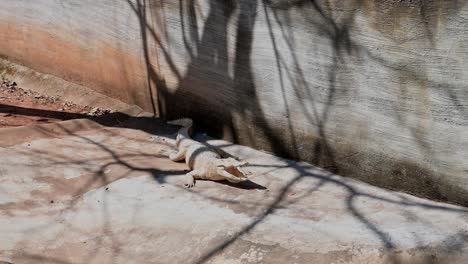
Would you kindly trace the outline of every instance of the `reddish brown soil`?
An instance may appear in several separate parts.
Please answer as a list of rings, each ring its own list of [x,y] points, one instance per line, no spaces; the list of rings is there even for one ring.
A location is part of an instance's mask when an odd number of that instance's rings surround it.
[[[110,112],[111,111],[77,105],[71,102],[65,101],[57,97],[46,96],[33,91],[23,89],[17,86],[15,82],[7,80],[0,80],[0,128],[39,124],[46,123],[50,123],[65,120],[95,116],[99,116]]]

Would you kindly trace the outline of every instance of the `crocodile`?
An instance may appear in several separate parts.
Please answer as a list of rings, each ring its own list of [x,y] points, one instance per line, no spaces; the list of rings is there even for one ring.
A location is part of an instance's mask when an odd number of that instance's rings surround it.
[[[186,174],[186,181],[184,187],[191,188],[195,185],[196,179],[218,181],[227,180],[228,182],[235,183],[243,182],[248,180],[247,173],[243,171],[241,167],[249,163],[245,161],[240,161],[232,157],[224,158],[216,151],[212,148],[191,138],[191,134],[193,122],[190,118],[185,118],[167,122],[170,124],[183,126],[178,132],[175,143],[177,151],[170,154],[169,157],[172,161],[182,161],[184,160],[191,171]]]

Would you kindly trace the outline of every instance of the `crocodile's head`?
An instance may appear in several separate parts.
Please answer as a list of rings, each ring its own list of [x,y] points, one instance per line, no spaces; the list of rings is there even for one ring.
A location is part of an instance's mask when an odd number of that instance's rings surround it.
[[[248,162],[244,161],[239,161],[233,158],[227,158],[225,159],[219,159],[218,162],[217,167],[219,167],[230,174],[235,176],[238,178],[238,182],[240,182],[248,180],[248,173],[247,173],[240,167],[248,164]]]

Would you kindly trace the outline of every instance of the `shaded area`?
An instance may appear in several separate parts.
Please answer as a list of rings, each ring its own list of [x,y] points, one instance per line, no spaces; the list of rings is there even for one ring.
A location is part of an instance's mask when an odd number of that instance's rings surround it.
[[[30,117],[30,121],[16,125],[12,126],[34,125],[34,121],[39,122],[42,120],[46,121],[50,121],[46,123],[75,119],[88,119],[93,120],[105,125],[110,125],[117,124],[131,117],[126,114],[117,112],[115,113],[106,114],[101,116],[93,116],[89,114],[77,113],[52,110],[23,107],[15,105],[0,104],[0,113],[5,114],[2,116],[11,117],[19,117],[23,116],[26,118]]]
[[[259,148],[267,147],[277,155],[307,160],[332,171],[360,178],[378,185],[405,191],[439,200],[456,202],[466,205],[466,190],[453,191],[458,197],[441,193],[439,175],[421,165],[397,161],[390,163],[387,157],[381,155],[369,162],[372,166],[378,164],[386,168],[366,171],[365,159],[375,153],[359,155],[360,149],[340,149],[335,146],[336,137],[330,137],[331,126],[337,123],[336,111],[344,104],[350,104],[344,99],[348,98],[352,87],[345,87],[343,83],[351,84],[349,74],[351,65],[361,66],[359,60],[366,60],[394,71],[399,78],[426,82],[426,86],[450,87],[449,83],[438,83],[399,62],[395,63],[354,41],[353,26],[357,13],[364,10],[375,20],[375,25],[386,25],[378,19],[392,16],[405,8],[406,12],[395,18],[392,28],[376,29],[399,42],[428,38],[426,48],[433,47],[437,28],[433,26],[437,21],[436,12],[443,10],[444,15],[456,16],[463,4],[458,1],[448,3],[411,1],[401,1],[397,4],[392,1],[352,1],[344,3],[336,1],[211,1],[179,1],[180,34],[189,59],[183,75],[167,49],[177,42],[168,37],[163,41],[157,37],[156,42],[169,71],[177,80],[175,88],[168,89],[155,72],[151,74],[164,94],[164,102],[159,105],[165,109],[160,112],[168,119],[190,115],[201,129],[214,135]],[[256,87],[252,60],[254,28],[260,12],[266,24],[276,63],[274,75],[279,76],[279,99],[276,103],[284,106],[282,117],[277,117],[276,124],[265,110],[258,91],[263,87]],[[318,86],[311,84],[297,52],[297,44],[292,15],[301,13],[308,26],[329,41],[330,61],[323,66],[327,81],[323,95],[314,91]],[[345,184],[343,188],[348,191],[347,205],[350,212],[380,239],[387,252],[397,251],[398,246],[391,241],[391,237],[370,221],[355,208],[354,201],[362,194]],[[414,125],[401,116],[406,99],[391,106],[401,126],[408,128],[424,154],[430,157],[434,155],[430,150],[427,135],[422,132],[423,123]],[[248,232],[274,211],[275,201],[268,210],[235,236],[201,258],[200,263],[206,261]],[[417,37],[411,32],[399,36],[398,25],[405,17],[415,15],[414,20],[422,25],[426,33]],[[292,122],[294,113],[291,109],[293,104],[296,112],[298,107],[306,118],[306,122],[312,125],[309,131],[299,133]],[[439,90],[447,95],[461,116],[467,116],[459,95],[449,88]],[[172,9],[174,4],[160,3],[158,15]],[[153,26],[140,17],[146,30],[153,32]],[[288,93],[292,90],[301,101],[292,101]],[[389,177],[397,176],[395,180],[377,178],[380,172]],[[164,23],[160,27],[165,34],[171,31]],[[405,87],[400,86],[396,92],[406,94]],[[313,176],[305,174],[295,167],[302,177]],[[445,190],[457,188],[449,183]],[[407,184],[407,179],[414,179],[414,183]],[[332,10],[346,10],[337,14]],[[391,261],[398,264],[398,257]],[[196,10],[208,10],[204,14]],[[227,30],[230,24],[235,30]],[[282,201],[281,192],[277,197]],[[164,5],[171,5],[167,10]],[[315,45],[312,38],[310,45]]]
[[[466,5],[457,0],[445,3],[417,1],[312,1],[308,0],[294,1],[203,1],[155,2],[142,0],[126,1],[139,20],[148,79],[157,89],[158,111],[164,119],[169,119],[190,116],[200,131],[238,143],[269,151],[279,156],[307,161],[333,172],[352,177],[383,187],[407,192],[424,197],[467,205],[468,191],[459,187],[463,166],[439,152],[446,151],[444,142],[433,142],[431,131],[440,131],[453,125],[460,137],[464,134],[459,128],[467,125],[467,114],[461,86],[430,76],[433,64],[422,55],[436,49],[434,37],[444,31],[438,25],[453,17],[458,19],[458,12]],[[395,84],[381,89],[378,83],[357,81],[367,75],[380,75],[382,80],[396,79]],[[421,55],[415,51],[394,51],[393,43],[421,42]],[[375,44],[385,46],[388,51],[383,52],[368,43],[372,37],[365,34],[375,34]],[[431,93],[438,94],[445,100],[437,104],[431,103]],[[363,13],[369,21],[370,29],[360,28]],[[360,93],[363,84],[370,94]],[[265,58],[265,64],[259,64],[263,56],[274,56]],[[376,67],[383,68],[382,72],[372,71]],[[402,22],[410,18],[409,26]],[[412,182],[408,185],[402,178]],[[272,78],[275,82],[263,81]],[[408,136],[411,142],[405,143]]]

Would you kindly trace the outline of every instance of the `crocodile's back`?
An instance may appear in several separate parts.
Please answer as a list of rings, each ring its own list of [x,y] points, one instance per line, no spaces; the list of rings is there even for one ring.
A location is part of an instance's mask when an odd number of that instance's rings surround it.
[[[193,140],[194,143],[190,145],[187,149],[185,160],[189,168],[193,170],[201,169],[205,169],[214,160],[220,158],[220,155],[209,147]]]

